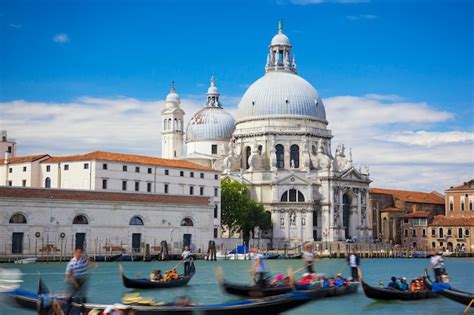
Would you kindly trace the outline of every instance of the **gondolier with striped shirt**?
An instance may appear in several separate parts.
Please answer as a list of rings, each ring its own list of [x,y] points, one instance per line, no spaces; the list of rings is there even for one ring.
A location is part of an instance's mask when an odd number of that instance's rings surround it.
[[[68,285],[68,291],[67,295],[68,299],[67,303],[70,305],[72,301],[79,303],[86,303],[86,296],[87,282],[89,275],[89,257],[83,255],[83,250],[79,248],[74,251],[74,255],[68,264],[66,268],[66,282]]]

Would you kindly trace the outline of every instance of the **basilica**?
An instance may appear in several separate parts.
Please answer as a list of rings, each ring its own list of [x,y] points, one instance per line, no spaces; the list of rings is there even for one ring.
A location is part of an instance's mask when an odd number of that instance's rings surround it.
[[[184,159],[222,172],[222,177],[237,180],[247,185],[254,200],[263,204],[266,210],[271,212],[273,228],[263,235],[275,242],[336,241],[348,239],[369,240],[368,188],[370,183],[368,167],[354,167],[351,150],[341,144],[333,151],[331,143],[332,135],[329,129],[324,105],[316,89],[308,82],[297,74],[297,67],[290,40],[283,32],[282,22],[280,21],[277,34],[273,36],[266,55],[265,74],[251,85],[241,98],[235,118],[223,108],[215,79],[211,79],[203,108],[193,115],[186,127],[183,124],[185,112],[180,108],[180,98],[173,83],[162,113],[162,158]]]

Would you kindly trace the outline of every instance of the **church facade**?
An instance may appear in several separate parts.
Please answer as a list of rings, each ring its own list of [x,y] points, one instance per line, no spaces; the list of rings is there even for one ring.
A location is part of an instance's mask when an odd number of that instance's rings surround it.
[[[211,167],[222,172],[222,176],[241,181],[248,186],[253,199],[263,204],[266,210],[271,212],[273,228],[267,235],[276,243],[281,241],[298,243],[311,240],[334,241],[349,239],[368,240],[370,235],[368,208],[368,189],[370,181],[368,167],[357,168],[353,165],[351,149],[346,149],[344,145],[338,145],[333,152],[331,143],[332,135],[329,129],[324,105],[317,91],[312,85],[297,74],[297,67],[290,40],[284,33],[280,22],[278,32],[272,39],[266,61],[265,74],[250,86],[240,100],[235,119],[222,108],[214,78],[208,91],[206,104],[190,121],[184,134],[186,151],[181,158]],[[177,137],[176,152],[182,152],[183,141]],[[163,139],[171,136],[164,132]],[[176,128],[176,134],[182,131]]]

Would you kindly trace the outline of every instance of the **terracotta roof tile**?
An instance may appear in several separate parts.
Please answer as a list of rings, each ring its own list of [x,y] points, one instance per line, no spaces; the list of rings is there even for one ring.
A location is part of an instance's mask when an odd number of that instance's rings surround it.
[[[381,212],[405,212],[405,210],[394,207],[389,207],[382,209]]]
[[[444,205],[445,201],[443,197],[439,194],[435,192],[427,193],[423,192],[400,190],[390,189],[374,188],[370,188],[368,193],[375,194],[382,194],[391,195],[405,202],[421,203],[430,204],[440,204]]]
[[[435,216],[430,226],[474,226],[474,217],[470,218],[463,217],[457,218],[452,218],[440,215],[436,216]]]
[[[17,164],[33,162],[45,157],[49,157],[49,155],[47,154],[40,154],[40,155],[20,156],[12,157],[8,159],[8,163],[11,164]],[[0,161],[0,165],[3,165],[5,161],[5,159],[1,159]]]
[[[462,184],[464,185],[456,186],[452,187],[446,190],[446,191],[450,191],[467,190],[474,190],[474,186],[472,186],[474,182],[474,179],[472,179],[469,181]]]
[[[406,218],[427,218],[431,215],[428,212],[424,211],[415,211],[417,212],[412,212],[407,214],[402,217]]]
[[[187,161],[171,159],[165,159],[154,157],[128,154],[99,151],[93,152],[81,155],[63,156],[52,157],[47,160],[41,162],[44,163],[51,163],[68,162],[94,160],[120,162],[132,163],[170,167],[209,171],[214,171],[213,169],[194,163]]]
[[[198,205],[209,205],[209,197],[189,196],[167,195],[146,194],[107,192],[102,192],[79,190],[51,189],[0,187],[0,198],[18,198],[37,199],[60,200],[91,201],[131,202],[155,203],[162,204],[175,204]]]

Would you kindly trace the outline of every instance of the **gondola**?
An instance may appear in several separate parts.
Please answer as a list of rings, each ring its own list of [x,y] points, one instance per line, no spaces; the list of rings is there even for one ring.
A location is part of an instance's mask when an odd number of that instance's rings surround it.
[[[253,286],[237,284],[232,284],[224,281],[221,286],[224,291],[230,294],[246,297],[257,298],[273,296],[290,292],[292,290],[290,286],[285,286],[261,288],[254,285]],[[359,282],[350,282],[349,284],[338,288],[334,287],[324,288],[320,286],[302,286],[296,285],[296,290],[307,293],[314,299],[352,294],[357,292]]]
[[[361,278],[360,280],[364,292],[366,296],[373,299],[382,300],[415,300],[433,298],[437,295],[430,290],[423,290],[415,292],[407,291],[401,291],[392,289],[380,288],[373,287],[368,284]]]
[[[466,292],[465,292],[452,288],[448,289],[442,290],[436,292],[437,294],[442,295],[442,296],[457,302],[465,305],[469,305],[474,298],[474,294]],[[432,285],[433,283],[428,274],[427,270],[425,270],[423,280],[425,287],[429,289],[430,290],[432,289]],[[470,307],[474,307],[474,303],[472,303]]]
[[[193,304],[184,306],[176,305],[172,303],[158,306],[153,306],[131,305],[136,313],[140,315],[153,314],[209,314],[216,315],[220,314],[224,315],[231,314],[239,315],[254,314],[279,314],[309,302],[311,298],[309,294],[302,292],[294,291],[289,293],[268,298],[253,300],[243,300],[225,303],[213,304]],[[82,312],[87,312],[93,309],[103,310],[109,305],[97,304],[73,304],[73,307]]]
[[[32,309],[36,310],[38,307],[38,303],[42,301],[39,300],[40,295],[46,295],[50,293],[50,291],[48,288],[40,278],[38,282],[38,292],[36,293],[20,289],[16,289],[5,293],[8,297],[14,300],[16,304],[24,308]],[[57,300],[63,301],[66,297],[59,295],[53,297]]]
[[[246,297],[255,298],[259,298],[273,296],[287,293],[292,291],[292,287],[290,285],[269,287],[262,288],[255,285],[250,285],[234,284],[226,282],[224,279],[222,268],[216,271],[216,275],[218,283],[224,291],[230,294]],[[319,285],[315,285],[311,286],[294,284],[295,291],[306,293],[310,295],[312,299],[316,299],[328,297],[338,296],[356,293],[360,282],[350,282],[347,285],[339,287],[334,287],[324,288]],[[291,274],[291,270],[289,270],[289,274]]]
[[[192,259],[189,268],[189,275],[185,276],[181,274],[177,280],[172,280],[164,282],[159,282],[151,281],[146,278],[142,278],[132,279],[125,276],[124,271],[122,266],[120,264],[120,271],[123,285],[127,288],[142,289],[149,289],[168,288],[179,287],[187,285],[194,275],[195,273],[195,268],[194,263]]]

